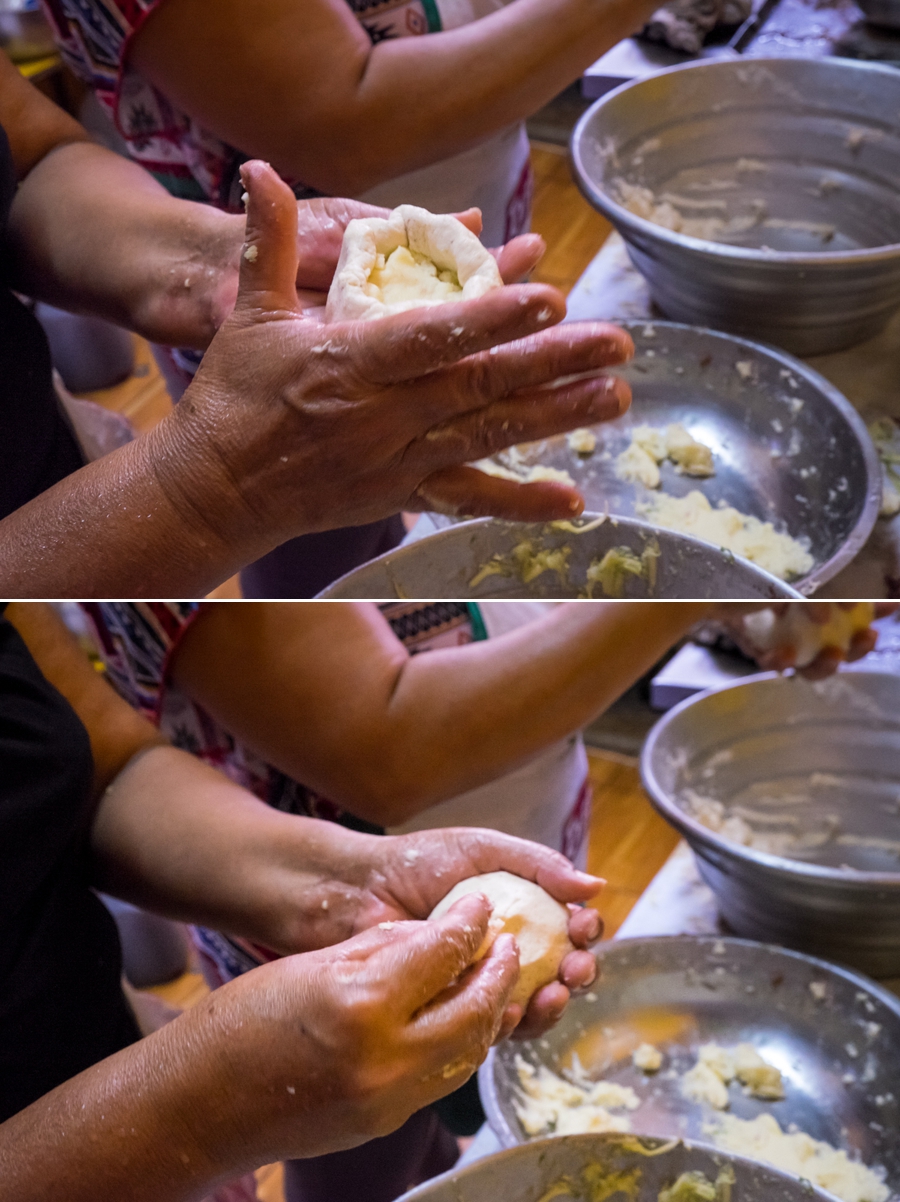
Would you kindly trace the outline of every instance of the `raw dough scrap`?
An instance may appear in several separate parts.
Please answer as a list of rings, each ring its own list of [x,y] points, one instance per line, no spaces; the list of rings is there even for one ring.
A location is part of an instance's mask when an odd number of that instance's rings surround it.
[[[431,213],[414,205],[400,205],[386,218],[355,219],[347,224],[337,269],[327,298],[326,320],[372,320],[411,309],[444,303],[450,300],[472,300],[503,286],[496,261],[476,236],[452,215]]]
[[[752,647],[760,652],[769,651],[777,647],[791,645],[796,651],[796,666],[804,667],[811,663],[823,648],[833,647],[846,654],[855,635],[866,630],[874,619],[874,605],[870,602],[860,602],[847,611],[832,603],[827,624],[816,623],[807,617],[804,603],[790,604],[784,614],[777,616],[770,608],[745,616],[744,629]]]
[[[771,1101],[783,1100],[785,1096],[783,1081],[779,1070],[766,1062],[752,1044],[744,1043],[729,1048],[710,1042],[699,1047],[697,1064],[682,1077],[682,1091],[687,1098],[700,1103],[705,1103],[718,1110],[727,1110],[730,1101],[727,1087],[735,1078],[744,1086],[747,1093],[762,1100]]]
[[[519,949],[520,975],[509,1000],[525,1008],[532,996],[538,989],[556,979],[563,957],[574,948],[568,937],[568,910],[538,885],[507,872],[500,871],[472,877],[458,883],[433,910],[429,919],[438,919],[461,897],[470,893],[484,893],[494,905],[488,932],[476,958],[484,956],[499,933],[509,933],[515,936]]]
[[[647,1074],[657,1073],[661,1068],[663,1063],[663,1056],[660,1050],[652,1044],[642,1042],[632,1055],[632,1062],[635,1067]]]
[[[637,1095],[630,1087],[606,1081],[591,1082],[586,1080],[583,1085],[577,1085],[564,1079],[544,1065],[534,1066],[518,1055],[515,1062],[521,1090],[520,1097],[514,1101],[516,1113],[525,1131],[530,1136],[612,1132],[628,1133],[631,1129],[631,1123],[626,1114],[613,1114],[615,1110],[636,1110],[641,1103]]]

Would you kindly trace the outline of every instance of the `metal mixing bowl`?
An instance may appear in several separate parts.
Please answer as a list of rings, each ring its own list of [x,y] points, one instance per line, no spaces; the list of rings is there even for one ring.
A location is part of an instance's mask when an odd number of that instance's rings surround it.
[[[764,674],[686,700],[663,717],[646,740],[641,763],[644,785],[657,808],[687,839],[697,855],[700,872],[715,893],[723,918],[736,933],[777,942],[854,965],[876,976],[900,975],[900,724],[900,679],[895,674],[861,669],[843,673],[814,684],[799,678]],[[769,815],[754,829],[793,832],[821,845],[791,851],[791,857],[742,845],[710,830],[688,812],[696,795],[739,807],[740,815]],[[894,850],[877,840],[898,841]]]
[[[869,22],[880,27],[892,29],[900,29],[900,0],[856,0]]]
[[[628,548],[637,558],[649,550],[658,550],[651,580],[633,575],[625,577],[620,595],[628,597],[670,599],[725,598],[797,598],[801,595],[788,585],[749,562],[702,541],[627,518],[610,518],[594,529],[579,534],[552,524],[506,523],[486,518],[458,524],[385,554],[343,576],[319,595],[325,599],[360,599],[571,598],[584,596],[587,567],[613,548]],[[526,584],[511,558],[513,549],[526,541],[536,551],[570,547],[566,570],[562,574],[548,569]],[[492,560],[501,569],[473,586],[472,582]],[[579,522],[588,524],[598,516],[588,514]],[[596,597],[604,596],[603,588],[596,586]]]
[[[838,573],[861,549],[876,522],[882,495],[882,474],[876,451],[858,413],[828,381],[797,360],[777,350],[725,334],[667,322],[629,321],[620,323],[635,340],[636,358],[620,372],[633,389],[633,407],[619,420],[594,427],[598,448],[589,458],[574,453],[563,435],[531,444],[521,453],[525,464],[539,463],[569,471],[591,510],[634,516],[637,504],[648,499],[651,490],[617,478],[614,459],[628,444],[632,427],[644,423],[658,426],[678,421],[715,451],[716,476],[704,480],[678,474],[671,463],[661,464],[662,489],[677,497],[697,488],[715,505],[721,500],[792,534],[809,538],[815,565],[808,575],[793,585],[808,594]]]
[[[890,66],[845,60],[777,58],[690,63],[614,89],[589,109],[574,131],[571,147],[574,174],[585,196],[621,231],[634,264],[648,280],[654,301],[671,318],[757,337],[802,355],[835,351],[877,334],[900,304],[900,73]],[[725,242],[684,235],[634,215],[622,202],[621,183],[649,189],[658,202],[670,196],[686,216],[719,218],[734,224]]]
[[[735,1175],[731,1196],[738,1202],[834,1202],[830,1195],[819,1192],[778,1171],[729,1154],[712,1153],[709,1149],[680,1141],[668,1150],[663,1141],[648,1139],[643,1142],[614,1135],[578,1135],[532,1144],[508,1150],[477,1162],[461,1170],[453,1170],[402,1196],[397,1202],[543,1202],[551,1197],[620,1199],[624,1202],[656,1202],[660,1191],[685,1172],[703,1172],[713,1183],[726,1165]],[[621,1189],[609,1188],[620,1173]],[[598,1175],[607,1177],[600,1188],[594,1188]],[[566,1185],[571,1187],[554,1194],[552,1189]]]
[[[783,949],[731,938],[684,936],[613,941],[600,948],[600,980],[594,992],[573,998],[561,1020],[545,1037],[522,1044],[506,1042],[493,1049],[479,1072],[479,1087],[491,1127],[505,1148],[528,1141],[513,1106],[518,1088],[516,1056],[559,1073],[571,1067],[575,1052],[587,1076],[633,1087],[642,1105],[628,1114],[635,1134],[710,1140],[704,1129],[713,1112],[682,1097],[678,1075],[695,1063],[698,1046],[711,1040],[727,1046],[749,1041],[783,1074],[786,1096],[782,1102],[763,1102],[747,1096],[734,1084],[730,1091],[730,1109],[738,1118],[749,1119],[770,1112],[786,1130],[792,1122],[813,1137],[843,1149],[871,1167],[883,1167],[890,1190],[900,1192],[900,1106],[896,1067],[900,1062],[900,999],[853,972]],[[632,1066],[632,1050],[646,1040],[666,1055],[661,1072],[649,1078]]]

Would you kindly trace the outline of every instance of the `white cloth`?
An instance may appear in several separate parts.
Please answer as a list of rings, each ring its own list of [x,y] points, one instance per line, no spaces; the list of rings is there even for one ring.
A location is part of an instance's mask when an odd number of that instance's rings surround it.
[[[435,805],[402,825],[389,830],[390,835],[448,826],[486,827],[532,840],[562,851],[580,867],[585,867],[590,823],[590,792],[587,757],[580,734],[555,743],[524,765],[492,782]],[[551,610],[551,602],[481,602],[479,608],[489,638],[498,636],[526,625]]]

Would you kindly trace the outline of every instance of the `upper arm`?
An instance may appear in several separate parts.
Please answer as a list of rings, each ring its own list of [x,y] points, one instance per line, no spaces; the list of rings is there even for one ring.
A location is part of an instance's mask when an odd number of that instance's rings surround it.
[[[376,757],[393,691],[409,655],[374,605],[339,603],[252,603],[212,605],[196,619],[177,647],[170,669],[173,680],[232,734],[281,771],[337,800],[352,800],[353,779],[363,780]]]
[[[96,670],[49,603],[11,603],[6,614],[25,642],[44,676],[68,701],[88,731],[94,762],[94,795],[100,795],[136,753],[165,741],[155,727],[133,710],[110,686]]]
[[[333,159],[345,152],[323,125],[351,104],[353,86],[363,74],[372,43],[344,0],[220,0],[168,0],[155,9],[133,38],[129,59],[138,71],[181,109],[219,137],[248,155],[265,158],[284,175],[302,174],[303,181],[330,192],[326,156],[321,153],[325,142]]]
[[[24,79],[6,55],[0,50],[0,124],[4,127],[9,141],[17,177],[21,181],[54,147],[68,142],[88,140],[88,135],[81,125]]]

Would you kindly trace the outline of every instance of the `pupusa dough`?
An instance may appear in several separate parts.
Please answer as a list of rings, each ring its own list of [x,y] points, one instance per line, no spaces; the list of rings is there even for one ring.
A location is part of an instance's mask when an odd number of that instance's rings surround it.
[[[874,605],[870,602],[860,602],[847,611],[832,603],[828,622],[824,624],[815,623],[806,616],[804,602],[789,604],[786,614],[778,616],[768,609],[744,617],[744,627],[752,646],[761,652],[790,644],[796,651],[796,667],[805,667],[813,661],[822,649],[829,647],[837,648],[844,653],[848,651],[854,635],[867,629],[874,618]]]
[[[498,934],[508,933],[515,937],[519,948],[520,975],[509,1000],[520,1004],[524,1010],[535,991],[556,979],[560,965],[565,955],[574,949],[568,937],[568,910],[538,885],[508,872],[500,871],[473,877],[458,883],[435,908],[429,917],[433,920],[441,917],[463,895],[482,892],[494,904],[488,933],[475,958],[480,959],[486,954]]]
[[[414,205],[400,205],[386,218],[353,219],[346,227],[340,257],[326,303],[327,321],[372,320],[411,309],[454,301],[475,299],[503,285],[496,261],[476,236],[452,215],[433,214]]]

